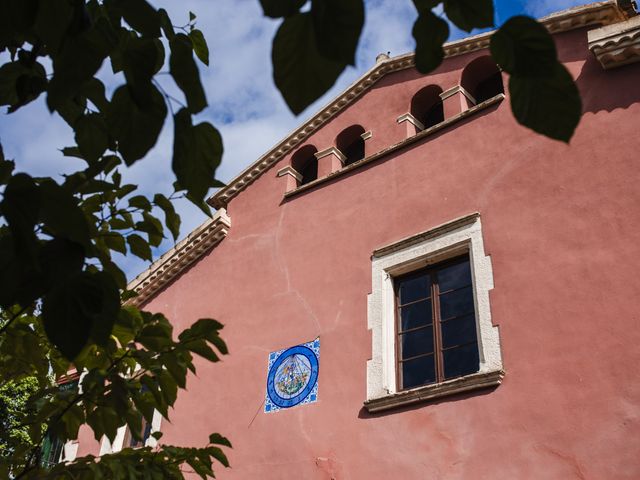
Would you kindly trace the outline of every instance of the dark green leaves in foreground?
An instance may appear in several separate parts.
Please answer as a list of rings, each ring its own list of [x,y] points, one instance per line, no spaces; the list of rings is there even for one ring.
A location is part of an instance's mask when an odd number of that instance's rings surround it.
[[[558,60],[554,42],[547,30],[532,18],[521,16],[510,18],[491,38],[491,53],[496,61],[510,76],[509,83],[512,111],[518,122],[545,136],[566,142],[570,140],[580,120],[582,107],[579,92],[569,72]]]
[[[444,10],[448,18],[458,27],[468,32],[475,28],[488,28],[493,26],[494,9],[493,4],[493,0],[444,0]]]
[[[90,339],[100,345],[104,345],[109,336],[117,314],[120,308],[120,296],[118,288],[113,279],[109,274],[102,272],[94,273],[82,272],[55,286],[44,298],[42,312],[45,330],[49,338],[65,357],[74,359]]]
[[[449,35],[449,27],[446,21],[438,17],[429,9],[424,9],[419,12],[419,16],[414,25],[412,33],[416,41],[415,59],[416,69],[420,72],[425,74],[431,72],[440,65],[444,57],[444,52],[443,45]]]
[[[186,109],[182,109],[174,116],[174,144],[172,168],[180,185],[186,188],[188,196],[194,199],[203,200],[209,188],[215,185],[214,173],[221,160],[223,150],[222,139],[219,133],[210,123],[205,122],[192,126],[190,113]]]
[[[354,63],[355,53],[364,21],[364,6],[362,0],[317,0],[312,2],[310,12],[292,14],[291,10],[296,8],[299,2],[285,2],[277,6],[275,2],[262,1],[266,14],[270,16],[286,16],[273,41],[272,56],[274,81],[292,112],[298,114],[328,90],[335,82],[347,65]]]

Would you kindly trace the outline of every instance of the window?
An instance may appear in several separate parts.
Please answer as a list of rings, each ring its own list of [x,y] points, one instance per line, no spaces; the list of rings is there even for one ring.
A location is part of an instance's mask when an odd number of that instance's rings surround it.
[[[423,88],[416,93],[412,99],[410,111],[414,118],[420,122],[425,130],[428,128],[444,121],[444,113],[443,104],[440,95],[443,89],[435,85],[430,85]]]
[[[480,215],[471,214],[375,250],[372,256],[372,290],[368,300],[368,326],[372,333],[372,356],[367,365],[367,399],[364,406],[372,412],[480,388],[494,387],[500,384],[504,375],[501,356],[498,329],[492,322],[489,301],[489,291],[494,288],[490,258],[484,253]]]
[[[476,105],[499,94],[504,93],[504,88],[502,80],[502,75],[500,70],[490,56],[482,56],[469,63],[465,68],[462,74],[461,81],[461,85],[475,100]]]
[[[138,439],[133,436],[130,429],[128,427],[126,430],[123,443],[123,448],[137,448],[145,446],[151,434],[151,430],[152,428],[151,423],[147,422],[146,419],[142,418],[142,426],[140,431],[140,435],[143,439]]]
[[[314,145],[305,145],[295,152],[292,157],[292,167],[302,176],[302,180],[300,182],[300,186],[311,182],[317,179],[318,175],[318,162],[315,156],[317,149]]]
[[[47,434],[43,440],[40,452],[40,462],[43,468],[48,468],[52,467],[61,461],[63,452],[64,444],[56,435],[51,434]]]
[[[477,372],[479,367],[478,348],[475,320],[475,313],[469,257],[465,256],[405,275],[395,280],[397,309],[397,335],[398,389],[401,390],[443,381]]]
[[[365,157],[365,140],[361,137],[365,132],[364,128],[359,125],[354,125],[344,130],[337,136],[336,141],[337,147],[346,158],[344,162],[344,166],[349,165]]]
[[[65,447],[69,445],[69,450],[72,450],[71,445],[74,442],[64,442],[55,434],[50,432],[44,437],[40,451],[40,464],[45,468],[49,468],[64,460],[69,461],[75,459],[75,452],[72,456],[69,451],[65,452]],[[69,395],[74,395],[79,384],[79,380],[71,380],[59,384],[57,388],[62,392],[69,392]]]

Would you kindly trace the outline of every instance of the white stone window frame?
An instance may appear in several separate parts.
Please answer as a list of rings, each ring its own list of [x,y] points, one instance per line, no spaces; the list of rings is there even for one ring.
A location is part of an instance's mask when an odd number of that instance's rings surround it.
[[[494,288],[491,258],[485,254],[479,213],[474,213],[375,250],[372,256],[372,291],[368,298],[368,326],[372,334],[372,358],[367,363],[367,399],[364,403],[369,413],[472,390],[500,385],[504,374],[498,327],[492,323],[488,292]],[[394,279],[399,276],[468,253],[470,261],[476,316],[476,322],[480,363],[478,372],[447,381],[399,391],[397,387],[396,368],[396,327]]]

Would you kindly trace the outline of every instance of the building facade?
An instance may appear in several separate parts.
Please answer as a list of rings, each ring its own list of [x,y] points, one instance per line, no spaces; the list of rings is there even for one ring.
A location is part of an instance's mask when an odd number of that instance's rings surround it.
[[[578,82],[584,114],[570,145],[545,138],[517,124],[509,108],[507,78],[489,59],[489,33],[447,44],[444,64],[426,77],[413,69],[413,56],[381,57],[367,74],[209,199],[218,213],[131,283],[140,294],[135,301],[149,310],[164,312],[180,331],[204,316],[220,320],[230,353],[220,364],[200,363],[166,422],[159,417],[150,428],[163,431],[162,443],[203,446],[211,432],[218,431],[232,440],[231,469],[216,469],[221,479],[640,479],[640,386],[635,368],[640,362],[639,298],[640,218],[640,109],[639,18],[621,2],[602,2],[554,14],[543,21],[554,35],[560,59]],[[77,454],[96,453],[88,431],[80,439]],[[121,449],[127,438],[123,429],[113,446],[103,441],[100,453]]]

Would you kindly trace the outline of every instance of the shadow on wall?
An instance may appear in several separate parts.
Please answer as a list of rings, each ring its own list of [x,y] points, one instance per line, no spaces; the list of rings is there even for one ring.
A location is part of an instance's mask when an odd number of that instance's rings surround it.
[[[640,102],[640,63],[632,64],[605,71],[594,57],[590,55],[585,62],[576,80],[583,101],[583,113],[595,113],[602,110],[610,112],[617,108],[627,108],[632,104]]]
[[[460,393],[459,394],[447,396],[433,400],[420,402],[408,405],[404,407],[395,408],[375,413],[369,413],[365,407],[363,407],[359,410],[358,417],[359,419],[364,420],[398,414],[419,409],[426,409],[442,403],[448,403],[466,400],[470,398],[488,395],[494,392],[498,388],[497,386],[485,389]]]

